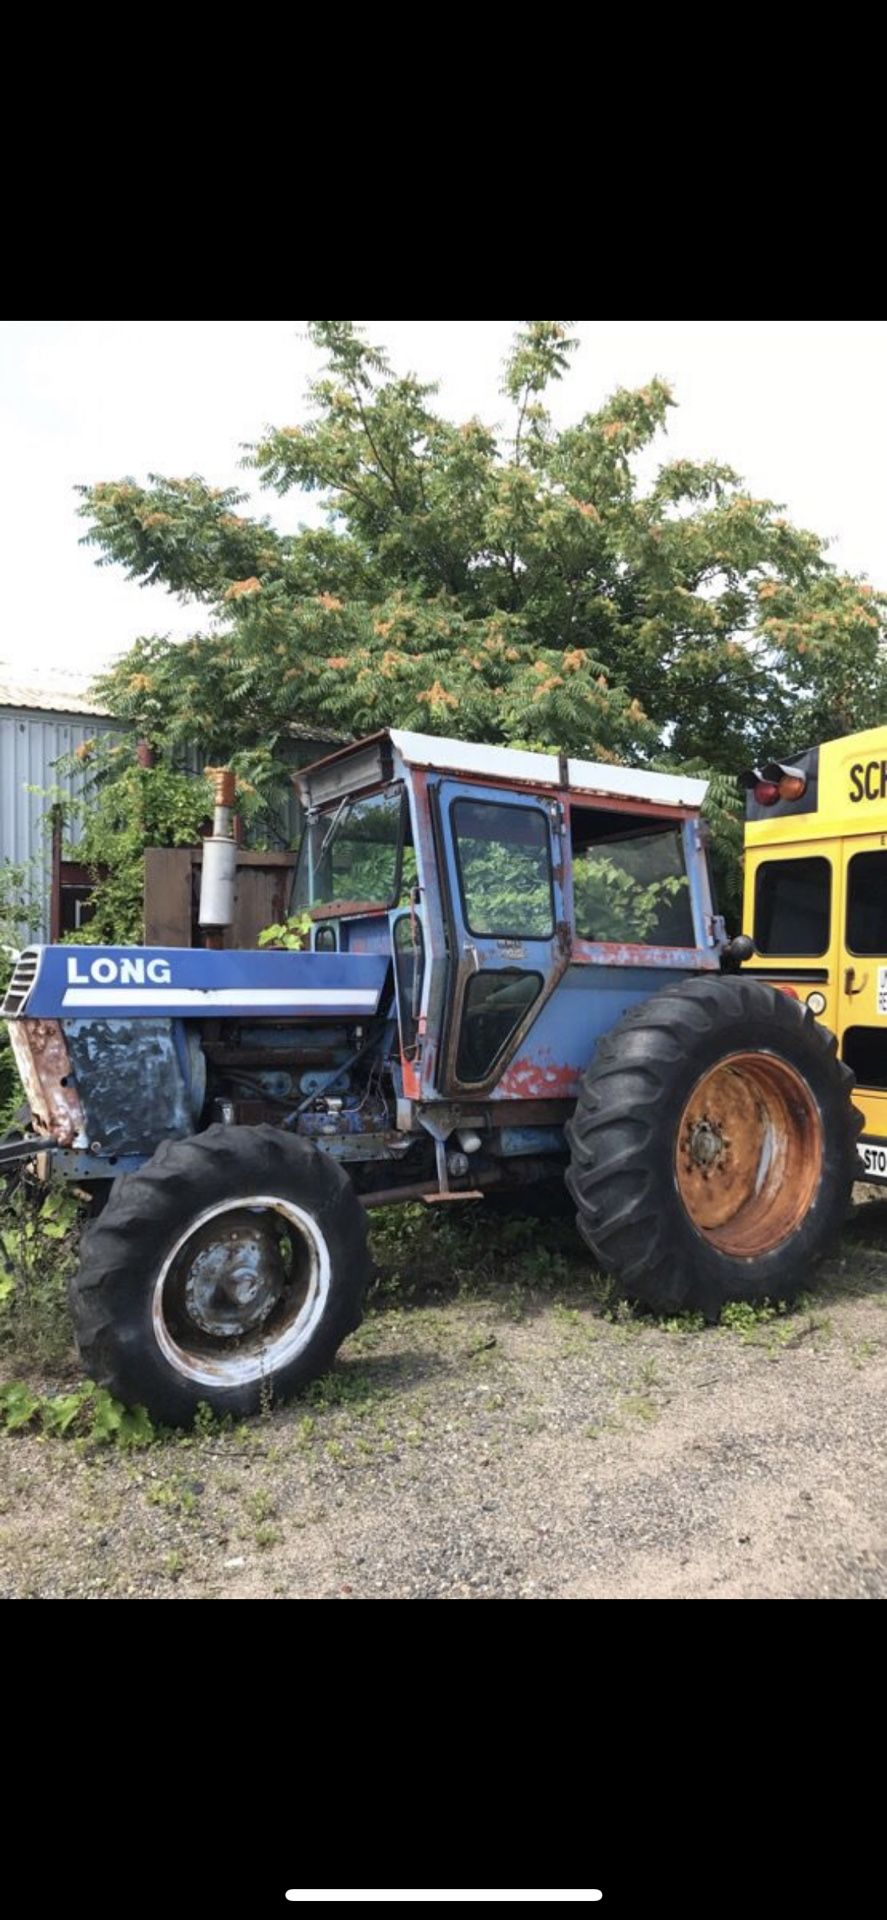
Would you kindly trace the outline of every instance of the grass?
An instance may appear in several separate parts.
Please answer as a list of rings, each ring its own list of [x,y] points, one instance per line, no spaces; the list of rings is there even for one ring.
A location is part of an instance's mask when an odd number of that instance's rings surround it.
[[[199,1483],[186,1479],[181,1473],[177,1473],[168,1480],[162,1480],[148,1490],[147,1497],[149,1504],[172,1511],[178,1515],[187,1516],[195,1513],[198,1507],[199,1496],[203,1489]]]
[[[810,1340],[814,1346],[820,1345],[829,1337],[832,1327],[831,1317],[819,1310],[812,1296],[802,1292],[791,1301],[751,1303],[743,1302],[728,1303],[721,1314],[720,1331],[737,1336],[743,1344],[765,1348],[772,1358],[777,1358],[782,1351],[799,1346],[804,1340]]]
[[[416,1204],[374,1215],[372,1225],[373,1278],[366,1317],[334,1370],[307,1389],[296,1442],[303,1450],[313,1446],[314,1419],[341,1407],[362,1421],[400,1390],[403,1364],[381,1353],[395,1324],[420,1336],[426,1370],[433,1375],[437,1354],[469,1372],[495,1372],[500,1364],[499,1329],[528,1322],[541,1313],[554,1312],[565,1357],[582,1358],[608,1325],[612,1339],[630,1342],[651,1322],[617,1297],[612,1281],[594,1271],[570,1221],[494,1216],[472,1205],[448,1216]],[[66,1280],[76,1266],[79,1214],[76,1198],[63,1183],[44,1191],[23,1180],[13,1184],[0,1208],[0,1365],[5,1373],[58,1381],[80,1377],[66,1302]],[[452,1306],[455,1301],[477,1311],[477,1323],[459,1354],[451,1356]],[[674,1316],[663,1324],[673,1334],[697,1331],[697,1316]],[[194,1435],[220,1430],[209,1408],[199,1409]],[[241,1435],[245,1445],[257,1444],[254,1422]],[[264,1417],[274,1414],[270,1395]]]
[[[646,1423],[654,1422],[659,1416],[659,1409],[650,1398],[639,1394],[624,1397],[620,1403],[620,1410],[625,1414]]]
[[[95,1443],[148,1444],[152,1439],[199,1454],[203,1446],[273,1463],[303,1455],[318,1472],[364,1467],[422,1446],[432,1439],[437,1380],[442,1376],[465,1386],[465,1421],[514,1422],[527,1435],[543,1424],[531,1406],[514,1407],[509,1391],[509,1329],[531,1329],[542,1318],[552,1328],[551,1356],[579,1370],[593,1366],[613,1396],[613,1411],[586,1430],[598,1434],[611,1419],[653,1422],[661,1413],[662,1340],[711,1339],[698,1313],[651,1316],[620,1299],[611,1279],[596,1272],[569,1221],[493,1215],[479,1205],[444,1213],[416,1204],[373,1215],[371,1237],[374,1271],[366,1317],[330,1373],[310,1385],[283,1427],[270,1394],[258,1420],[236,1425],[202,1406],[190,1434],[155,1436],[149,1423],[133,1421],[81,1380],[65,1300],[67,1278],[76,1265],[80,1215],[76,1198],[63,1183],[43,1190],[21,1179],[9,1185],[0,1207],[0,1382],[0,1425]],[[818,1347],[831,1336],[831,1317],[824,1307],[861,1294],[887,1295],[887,1271],[876,1240],[867,1248],[863,1224],[855,1224],[817,1299],[802,1294],[793,1305],[730,1303],[721,1315],[720,1336],[780,1357],[804,1342]],[[198,1499],[178,1473],[158,1483],[148,1500],[186,1516]],[[852,1364],[862,1367],[877,1349],[871,1340],[856,1340]],[[250,1515],[253,1528],[273,1527],[275,1513],[257,1510]],[[658,1355],[647,1351],[658,1337]]]

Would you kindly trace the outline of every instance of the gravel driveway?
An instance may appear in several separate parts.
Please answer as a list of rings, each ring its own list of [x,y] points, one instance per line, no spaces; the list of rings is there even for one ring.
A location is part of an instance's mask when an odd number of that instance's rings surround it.
[[[86,1449],[68,1440],[11,1435],[0,1441],[0,1593],[11,1596],[880,1597],[887,1593],[887,1201],[863,1204],[811,1300],[786,1315],[739,1311],[719,1330],[646,1319],[615,1308],[569,1229],[552,1222],[490,1221],[479,1208],[455,1221],[417,1209],[376,1222],[378,1279],[367,1320],[309,1397],[235,1430],[166,1437],[139,1453]]]

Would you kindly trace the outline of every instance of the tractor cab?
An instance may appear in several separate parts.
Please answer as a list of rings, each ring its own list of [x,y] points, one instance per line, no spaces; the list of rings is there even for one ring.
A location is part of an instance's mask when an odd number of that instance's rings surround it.
[[[837,1037],[839,1055],[856,1077],[855,1101],[863,1117],[860,1177],[887,1182],[887,727],[879,727],[822,744],[783,761],[747,771],[743,930],[754,941],[755,953],[744,971],[768,980],[799,999]]]
[[[410,1101],[533,1102],[533,1126],[565,1120],[594,1043],[620,1015],[673,977],[718,968],[724,929],[714,913],[699,812],[706,788],[701,780],[391,730],[324,759],[297,776],[305,817],[293,903],[311,915],[314,952],[393,955],[403,1097]]]

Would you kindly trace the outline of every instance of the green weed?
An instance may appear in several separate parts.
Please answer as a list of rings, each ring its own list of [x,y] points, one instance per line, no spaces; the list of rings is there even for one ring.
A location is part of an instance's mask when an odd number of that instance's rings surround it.
[[[659,1411],[654,1402],[646,1396],[632,1395],[623,1398],[620,1403],[620,1408],[623,1413],[647,1423],[651,1423],[658,1419]]]
[[[10,1433],[28,1429],[56,1436],[71,1436],[88,1443],[129,1448],[149,1445],[158,1436],[144,1407],[125,1408],[104,1389],[87,1380],[69,1391],[46,1397],[19,1380],[0,1385],[0,1428]]]
[[[276,1517],[277,1511],[276,1501],[266,1488],[259,1487],[247,1495],[245,1503],[249,1514],[256,1523],[260,1524]]]
[[[47,1188],[39,1188],[23,1175],[6,1190],[0,1221],[0,1350],[15,1354],[15,1365],[58,1369],[73,1358],[73,1338],[66,1296],[67,1280],[76,1263],[80,1206],[70,1187],[60,1181]]]
[[[180,1474],[175,1474],[168,1480],[163,1480],[148,1489],[147,1498],[149,1504],[163,1508],[182,1515],[189,1516],[197,1510],[201,1487]]]

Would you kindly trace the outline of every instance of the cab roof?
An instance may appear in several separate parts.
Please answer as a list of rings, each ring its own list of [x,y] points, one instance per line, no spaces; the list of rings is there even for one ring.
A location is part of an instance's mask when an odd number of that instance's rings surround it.
[[[296,779],[304,806],[316,807],[409,769],[435,771],[508,786],[569,792],[596,800],[628,800],[658,806],[699,811],[709,783],[686,775],[665,773],[392,729],[386,729],[299,771]]]

